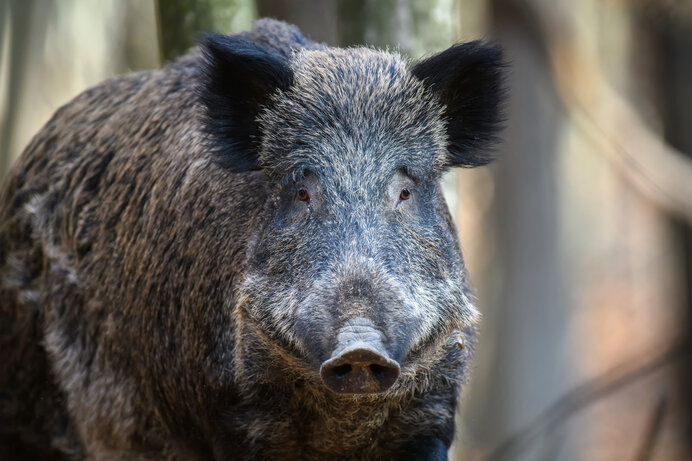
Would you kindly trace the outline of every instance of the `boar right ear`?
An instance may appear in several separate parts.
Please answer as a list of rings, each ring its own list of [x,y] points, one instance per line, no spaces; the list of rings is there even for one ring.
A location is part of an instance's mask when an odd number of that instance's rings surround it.
[[[444,113],[447,125],[448,151],[446,166],[481,166],[493,160],[488,153],[494,145],[503,120],[501,107],[504,99],[503,80],[503,71],[506,66],[500,48],[480,41],[454,45],[447,50],[419,62],[411,69],[412,73],[437,95],[444,108]]]
[[[279,90],[285,91],[292,85],[293,75],[288,61],[259,47],[254,43],[241,37],[216,34],[209,34],[201,41],[202,59],[201,71],[203,76],[199,94],[204,112],[204,128],[209,140],[209,146],[220,165],[234,172],[241,172],[259,169],[258,158],[258,148],[261,141],[261,133],[257,121],[257,117],[264,106],[270,102],[272,94]]]

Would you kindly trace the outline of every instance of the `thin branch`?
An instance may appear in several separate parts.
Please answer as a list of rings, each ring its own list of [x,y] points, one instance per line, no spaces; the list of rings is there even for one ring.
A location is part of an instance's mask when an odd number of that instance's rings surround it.
[[[653,411],[641,446],[634,461],[649,461],[652,457],[655,446],[662,429],[669,402],[669,393],[665,389],[660,394]]]
[[[513,459],[532,444],[537,438],[561,425],[580,410],[616,392],[633,383],[658,371],[687,352],[688,344],[684,342],[677,342],[652,359],[643,363],[639,362],[636,366],[621,365],[602,375],[583,383],[565,394],[524,427],[509,437],[486,457],[484,461],[497,461]]]

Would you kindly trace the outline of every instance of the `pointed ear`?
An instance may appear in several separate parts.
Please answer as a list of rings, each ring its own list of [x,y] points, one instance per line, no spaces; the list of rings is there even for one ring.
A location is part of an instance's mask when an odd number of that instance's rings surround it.
[[[219,163],[234,172],[240,172],[258,169],[258,149],[261,138],[261,133],[256,119],[262,108],[269,103],[272,94],[279,90],[285,91],[291,86],[293,75],[288,62],[284,57],[272,54],[246,39],[240,37],[217,34],[209,34],[201,40],[202,62],[202,78],[199,94],[204,113],[203,128],[209,138],[209,146]]]
[[[448,143],[448,155],[446,166],[479,166],[489,163],[492,159],[489,151],[498,140],[497,136],[503,120],[501,108],[504,97],[503,82],[503,71],[505,67],[501,49],[496,46],[487,45],[481,40],[467,43],[455,45],[436,55],[418,62],[412,69],[412,73],[432,91],[437,94],[444,107],[447,124]]]

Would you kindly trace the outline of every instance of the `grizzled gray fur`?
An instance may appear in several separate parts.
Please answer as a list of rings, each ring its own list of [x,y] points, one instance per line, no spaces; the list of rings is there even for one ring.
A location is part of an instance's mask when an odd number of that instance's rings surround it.
[[[467,377],[477,321],[455,230],[440,190],[439,178],[448,167],[484,165],[498,129],[502,60],[499,50],[479,42],[458,45],[425,60],[411,64],[397,54],[366,48],[334,49],[305,40],[294,26],[263,19],[249,32],[233,36],[207,35],[197,50],[162,69],[115,78],[85,92],[59,110],[31,142],[0,190],[0,459],[195,460],[445,459],[454,434],[454,416],[461,385]]]

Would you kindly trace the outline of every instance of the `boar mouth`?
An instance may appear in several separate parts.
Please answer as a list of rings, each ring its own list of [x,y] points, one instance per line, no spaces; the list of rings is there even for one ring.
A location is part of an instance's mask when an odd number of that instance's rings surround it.
[[[322,363],[319,369],[320,378],[327,388],[338,394],[376,394],[386,392],[399,378],[401,367],[397,361],[391,357],[384,345],[382,333],[367,319],[360,317],[348,321],[338,332],[336,344],[330,358]],[[272,335],[267,334],[244,304],[241,311],[248,324],[260,338],[284,359],[301,368],[310,360],[310,356],[303,349]]]

